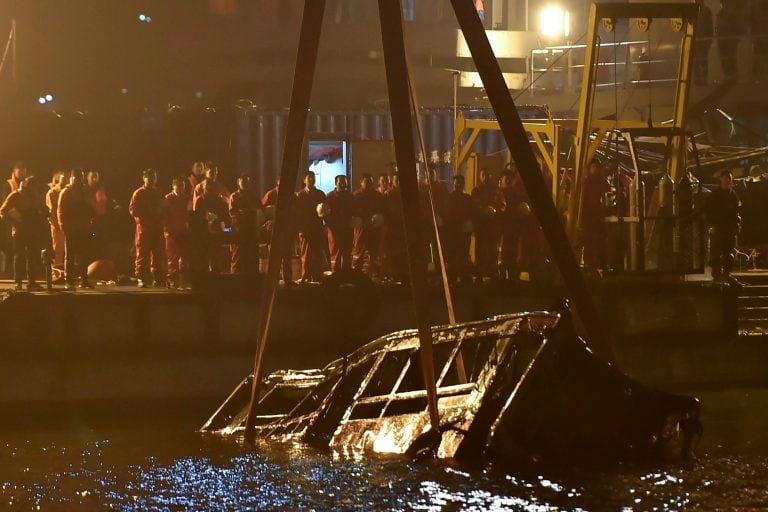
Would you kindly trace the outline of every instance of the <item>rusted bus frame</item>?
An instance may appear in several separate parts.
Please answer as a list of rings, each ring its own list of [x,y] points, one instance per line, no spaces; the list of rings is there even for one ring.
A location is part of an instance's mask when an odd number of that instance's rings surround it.
[[[678,72],[674,113],[672,127],[684,129],[686,119],[686,112],[690,90],[690,80],[692,72],[693,40],[699,7],[695,2],[657,3],[616,3],[594,2],[590,8],[585,64],[582,81],[582,89],[577,131],[575,135],[576,157],[574,172],[573,193],[569,210],[572,212],[580,210],[584,169],[594,154],[590,137],[594,127],[593,120],[594,82],[597,67],[595,62],[599,47],[595,43],[599,41],[598,28],[603,19],[629,19],[636,18],[682,20],[683,37]],[[684,141],[673,142],[673,149],[670,161],[670,168],[673,180],[679,178],[684,170],[685,148]],[[572,237],[576,235],[578,228],[578,214],[569,218],[568,230]],[[613,122],[615,128],[627,127],[618,119]]]
[[[392,401],[403,400],[417,398],[426,398],[427,394],[426,390],[415,390],[413,391],[406,391],[385,395],[378,395],[361,398],[355,401],[353,406],[379,403],[386,402],[386,406],[382,409],[382,413],[378,417],[382,417],[383,413]],[[476,387],[474,383],[466,383],[464,384],[457,384],[438,388],[437,393],[438,397],[454,396],[473,391]]]

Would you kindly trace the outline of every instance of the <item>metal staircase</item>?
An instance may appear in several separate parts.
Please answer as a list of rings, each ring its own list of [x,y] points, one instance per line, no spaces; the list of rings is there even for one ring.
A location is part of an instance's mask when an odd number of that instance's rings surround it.
[[[738,298],[738,328],[740,336],[761,336],[768,335],[768,270],[753,270],[755,271],[741,272],[732,274],[742,285]]]

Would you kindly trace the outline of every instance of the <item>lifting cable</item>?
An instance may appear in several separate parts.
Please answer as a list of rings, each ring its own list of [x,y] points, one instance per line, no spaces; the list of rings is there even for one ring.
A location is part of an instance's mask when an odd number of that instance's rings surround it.
[[[411,110],[415,121],[422,158],[424,162],[431,218],[431,229],[433,233],[436,247],[448,317],[450,325],[456,325],[455,311],[448,279],[443,248],[437,223],[437,216],[434,203],[433,185],[428,162],[426,144],[422,125],[420,108],[412,78],[411,68],[407,41],[404,36],[405,59],[408,72],[407,78],[411,104]],[[466,372],[460,350],[456,357],[457,372],[461,383],[467,383]]]
[[[11,28],[9,32],[8,39],[3,53],[2,60],[0,60],[0,73],[2,73],[9,51],[15,39],[15,24],[12,24]]]

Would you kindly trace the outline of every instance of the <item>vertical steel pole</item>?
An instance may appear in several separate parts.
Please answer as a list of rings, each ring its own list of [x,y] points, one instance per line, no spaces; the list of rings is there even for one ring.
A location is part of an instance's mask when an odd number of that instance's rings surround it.
[[[401,2],[393,0],[378,0],[385,65],[393,128],[397,165],[403,206],[411,285],[415,305],[423,376],[428,398],[428,408],[431,424],[435,432],[439,431],[439,422],[432,342],[432,334],[429,316],[429,299],[427,285],[427,247],[422,231],[417,179],[411,101],[403,31]]]
[[[306,123],[314,76],[325,5],[325,0],[306,0],[302,21],[285,142],[284,146],[280,180],[267,273],[263,286],[260,315],[260,321],[254,366],[252,390],[248,416],[246,421],[245,438],[246,442],[253,442],[255,409],[258,399],[263,357],[267,343],[282,260],[288,249],[291,235],[291,210],[303,146]]]
[[[588,342],[597,355],[609,362],[615,362],[613,350],[599,314],[584,280],[576,258],[557,211],[529,143],[527,135],[482,25],[475,12],[471,0],[451,0],[457,18],[508,146],[514,159],[534,210],[541,225],[555,261],[562,275],[575,308],[581,319],[587,332]]]

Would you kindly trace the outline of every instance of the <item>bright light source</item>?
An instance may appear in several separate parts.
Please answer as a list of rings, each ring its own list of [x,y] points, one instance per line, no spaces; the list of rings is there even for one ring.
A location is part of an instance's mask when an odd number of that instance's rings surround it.
[[[142,13],[143,14],[139,14],[138,17],[139,21],[143,23],[150,23],[152,20],[151,16],[146,15]]]
[[[120,91],[121,93],[122,94],[127,94],[128,92],[128,88],[124,87],[123,88],[122,87]]]
[[[39,104],[43,105],[47,102],[46,98],[41,96],[38,100]]]
[[[146,16],[143,14],[139,14],[138,19],[143,22],[146,21]]]
[[[53,101],[54,97],[52,96],[54,95],[48,94],[45,95],[45,99],[48,103],[49,102]]]
[[[548,6],[541,9],[540,20],[540,32],[542,36],[550,38],[556,38],[562,36],[568,36],[570,32],[570,14],[559,7],[553,6]]]

